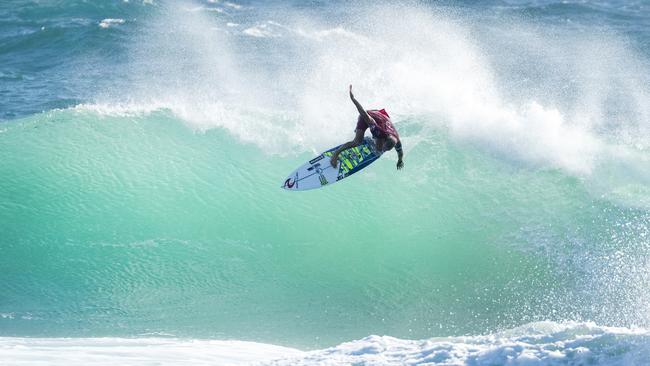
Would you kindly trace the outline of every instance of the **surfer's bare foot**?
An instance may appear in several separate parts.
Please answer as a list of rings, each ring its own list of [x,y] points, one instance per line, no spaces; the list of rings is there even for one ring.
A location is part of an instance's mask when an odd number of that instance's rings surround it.
[[[336,155],[332,155],[331,160],[330,158],[330,163],[333,168],[336,168],[338,163],[338,156]]]

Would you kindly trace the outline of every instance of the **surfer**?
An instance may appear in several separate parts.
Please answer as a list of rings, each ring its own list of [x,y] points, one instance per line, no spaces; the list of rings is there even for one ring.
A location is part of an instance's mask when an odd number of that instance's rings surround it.
[[[342,145],[332,154],[330,162],[333,167],[337,166],[339,154],[344,150],[361,144],[363,140],[366,129],[370,129],[372,135],[375,142],[376,151],[380,154],[390,150],[394,147],[398,155],[397,170],[402,169],[404,165],[402,145],[398,133],[394,127],[388,114],[384,109],[378,110],[365,110],[355,98],[352,92],[352,85],[349,86],[349,96],[359,112],[359,115],[355,131],[355,139]]]

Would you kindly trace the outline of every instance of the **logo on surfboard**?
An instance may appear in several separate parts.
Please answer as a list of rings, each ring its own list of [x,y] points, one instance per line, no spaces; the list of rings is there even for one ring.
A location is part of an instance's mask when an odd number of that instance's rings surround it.
[[[288,178],[284,183],[284,188],[288,188],[290,189],[294,187],[295,183],[295,181],[293,182],[291,182],[291,178]]]
[[[319,161],[324,158],[324,156],[322,153],[321,155],[309,161],[310,164],[313,164]]]

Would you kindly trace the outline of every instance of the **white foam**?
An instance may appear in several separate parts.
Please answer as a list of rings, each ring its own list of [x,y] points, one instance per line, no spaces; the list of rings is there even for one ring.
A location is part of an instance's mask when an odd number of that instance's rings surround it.
[[[103,19],[99,24],[99,27],[103,28],[107,28],[125,23],[125,19],[105,18],[107,19]]]
[[[276,34],[270,29],[269,24],[264,23],[266,24],[261,24],[251,27],[248,28],[242,31],[245,34],[254,37],[260,38],[277,37],[277,34]]]
[[[228,1],[224,2],[224,5],[238,10],[242,9],[242,6],[238,4],[231,2],[226,2]]]
[[[225,13],[225,11],[221,8],[211,7],[207,7],[209,8],[205,8],[206,11],[220,13]]]
[[[320,350],[304,351],[266,344],[236,341],[196,340],[172,338],[0,338],[0,358],[4,365],[82,365],[174,365],[181,364],[204,365],[348,365],[352,364],[375,365],[547,365],[587,364],[594,365],[620,365],[645,364],[650,361],[650,334],[647,330],[598,326],[593,323],[576,323],[537,322],[489,335],[435,338],[420,340],[406,340],[388,336],[372,336]]]
[[[619,328],[600,327],[592,323],[567,323],[539,322],[491,335],[441,338],[434,338],[426,340],[405,340],[387,336],[370,336],[360,340],[341,344],[335,347],[310,352],[271,363],[275,365],[346,365],[352,364],[375,365],[557,365],[575,364],[618,365],[643,364],[650,361],[650,335],[646,330]]]
[[[45,363],[49,365],[108,365],[176,365],[181,364],[204,365],[245,365],[266,360],[300,354],[296,349],[257,343],[238,341],[188,340],[172,338],[138,338],[134,339],[122,338],[16,338],[6,337],[0,339],[0,359],[3,365],[41,365]]]
[[[134,117],[148,115],[157,110],[165,110],[167,106],[166,104],[161,102],[152,101],[146,104],[133,102],[115,103],[86,103],[77,105],[71,109],[76,111],[83,112],[87,111],[95,113],[102,116]]]

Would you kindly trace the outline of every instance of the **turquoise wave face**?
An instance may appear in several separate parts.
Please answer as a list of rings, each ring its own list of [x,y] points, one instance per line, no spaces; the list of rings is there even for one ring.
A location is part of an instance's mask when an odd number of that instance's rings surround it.
[[[3,336],[128,336],[154,333],[193,337],[233,338],[313,347],[380,333],[409,338],[476,333],[536,320],[591,319],[606,324],[647,324],[642,301],[644,270],[642,264],[648,249],[648,211],[623,207],[592,197],[579,180],[556,170],[525,169],[488,156],[469,145],[451,143],[446,133],[439,130],[407,152],[407,174],[396,172],[390,152],[363,173],[339,184],[309,192],[288,192],[279,188],[285,175],[312,155],[308,153],[286,156],[268,155],[254,145],[241,143],[220,128],[197,133],[163,110],[140,116],[108,116],[82,110],[66,110],[46,113],[5,124],[0,135],[0,269],[0,327]],[[413,134],[420,122],[415,120],[402,129],[405,137]]]

